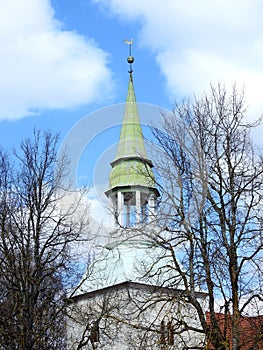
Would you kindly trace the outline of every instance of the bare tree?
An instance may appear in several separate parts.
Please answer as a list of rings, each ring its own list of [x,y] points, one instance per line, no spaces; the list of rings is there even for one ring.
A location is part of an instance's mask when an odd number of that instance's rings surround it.
[[[85,232],[87,215],[83,208],[83,192],[73,193],[69,187],[65,188],[63,184],[69,165],[65,156],[61,159],[57,159],[56,151],[58,138],[49,132],[41,133],[35,130],[33,140],[25,139],[22,143],[19,151],[14,151],[11,155],[1,150],[0,157],[0,266],[1,271],[0,282],[0,349],[17,349],[21,350],[46,349],[65,349],[65,295],[67,288],[76,283],[74,277],[74,259],[71,252],[75,245],[81,238],[81,233]]]
[[[185,349],[249,350],[262,348],[262,282],[262,218],[263,156],[250,140],[250,130],[259,124],[246,122],[243,96],[234,87],[230,95],[220,85],[202,98],[176,104],[173,115],[164,115],[162,128],[152,128],[158,144],[157,156],[151,156],[160,176],[156,183],[163,192],[157,215],[150,213],[148,220],[129,229],[122,227],[116,233],[119,238],[117,248],[112,248],[117,259],[112,261],[104,257],[94,261],[105,262],[98,275],[91,270],[87,277],[87,292],[74,294],[70,301],[72,326],[70,336],[72,349],[116,348],[133,349]],[[142,259],[134,258],[137,279],[129,278],[122,283],[110,280],[103,289],[92,285],[104,286],[104,281],[110,268],[120,271],[118,266],[124,266],[126,256],[131,256],[133,250],[121,252],[122,243],[126,248],[129,243],[142,250],[142,242],[147,243]],[[151,176],[146,167],[145,174]],[[203,302],[207,295],[207,305]]]
[[[263,218],[262,210],[263,162],[262,153],[251,143],[250,130],[257,126],[259,122],[249,123],[245,120],[245,108],[243,95],[234,87],[229,95],[223,86],[219,85],[215,88],[211,86],[211,93],[195,99],[176,104],[172,114],[163,116],[162,129],[153,127],[153,133],[159,145],[158,156],[153,158],[161,179],[158,184],[162,189],[162,197],[157,218],[160,229],[158,234],[151,235],[151,239],[169,252],[173,259],[172,269],[180,276],[185,292],[186,301],[194,307],[198,315],[202,329],[209,343],[217,350],[231,349],[235,350],[248,349],[242,345],[241,318],[252,314],[252,305],[257,304],[258,309],[263,300],[262,293],[263,284],[262,273],[263,256],[262,252],[263,238],[262,228]],[[199,290],[207,291],[208,295],[207,317],[196,295]],[[224,327],[219,321],[218,313],[224,314],[225,319]],[[260,348],[259,341],[252,349]],[[225,330],[231,326],[231,334]],[[169,287],[173,287],[172,281]]]

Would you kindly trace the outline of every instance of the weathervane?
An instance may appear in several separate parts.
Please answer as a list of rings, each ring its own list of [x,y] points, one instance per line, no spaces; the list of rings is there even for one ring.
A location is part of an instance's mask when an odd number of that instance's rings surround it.
[[[125,43],[129,45],[129,55],[127,59],[127,61],[130,65],[130,69],[129,72],[130,74],[133,72],[132,65],[133,61],[134,63],[134,57],[132,56],[131,49],[134,39],[131,39],[130,41],[126,39],[125,38],[124,43]]]

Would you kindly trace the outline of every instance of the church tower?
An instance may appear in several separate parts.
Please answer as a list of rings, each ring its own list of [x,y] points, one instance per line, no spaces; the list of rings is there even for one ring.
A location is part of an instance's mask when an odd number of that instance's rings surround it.
[[[127,42],[130,46],[130,54],[127,61],[130,65],[128,89],[121,131],[116,156],[111,164],[112,168],[109,177],[109,187],[105,193],[112,204],[117,227],[112,234],[111,242],[104,246],[89,265],[87,271],[78,285],[69,298],[68,346],[68,350],[88,350],[101,349],[106,350],[171,349],[184,350],[187,343],[191,349],[202,349],[195,344],[200,344],[204,341],[202,336],[193,336],[191,331],[184,332],[183,337],[176,337],[174,330],[175,325],[190,319],[194,327],[198,327],[195,315],[190,305],[186,305],[182,281],[173,265],[173,256],[168,248],[162,244],[158,243],[158,233],[156,203],[159,193],[155,185],[155,181],[152,162],[147,155],[134,91],[132,66],[134,59],[131,54],[131,42]],[[204,300],[205,295],[200,292],[200,299]],[[179,316],[180,320],[174,323]]]
[[[144,223],[156,214],[156,199],[160,195],[155,185],[154,175],[152,169],[153,165],[151,160],[147,156],[135,95],[132,75],[133,71],[132,66],[134,59],[131,55],[131,42],[129,42],[130,46],[130,54],[127,60],[130,65],[128,91],[126,101],[123,121],[120,136],[116,158],[111,164],[112,168],[110,175],[110,179],[109,188],[106,192],[107,197],[110,199],[114,209],[114,213],[116,221],[121,227],[130,227],[140,223]]]
[[[132,64],[135,60],[130,54],[127,60],[130,65],[129,75],[128,90],[119,140],[115,159],[111,163],[112,168],[109,177],[109,187],[105,193],[109,200],[116,222],[116,230],[110,233],[108,239],[109,243],[105,245],[100,255],[92,264],[92,279],[84,277],[77,293],[111,287],[119,283],[132,282],[140,282],[144,279],[140,276],[145,274],[146,266],[151,264],[149,249],[155,252],[153,240],[149,239],[149,235],[145,235],[145,230],[153,234],[155,219],[156,221],[156,202],[159,195],[159,191],[155,186],[155,180],[153,170],[153,164],[147,155],[134,89],[132,72],[133,74]],[[145,266],[139,273],[138,263]],[[158,283],[154,278],[153,277],[151,283]],[[148,278],[145,275],[144,282],[148,282]],[[90,271],[86,273],[89,275]]]

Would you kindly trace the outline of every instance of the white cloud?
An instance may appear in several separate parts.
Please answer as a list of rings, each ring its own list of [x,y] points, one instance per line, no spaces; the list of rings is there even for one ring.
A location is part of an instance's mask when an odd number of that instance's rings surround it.
[[[232,86],[235,82],[240,89],[244,86],[248,104],[251,109],[259,114],[263,111],[261,88],[263,84],[263,3],[259,0],[217,0],[213,1],[207,0],[167,0],[163,1],[155,0],[147,1],[135,0],[131,1],[113,0],[94,0],[95,2],[107,7],[122,20],[131,21],[139,19],[141,27],[139,38],[139,44],[151,49],[156,56],[156,60],[166,79],[167,87],[171,97],[190,95],[202,92],[208,88],[210,84],[219,81]]]
[[[88,200],[90,207],[90,216],[94,225],[100,230],[102,234],[104,234],[111,231],[115,228],[114,219],[112,211],[110,207],[110,203],[106,199],[106,197],[104,193],[105,189],[105,185],[96,184],[95,186],[91,188],[88,194]]]
[[[100,97],[105,97],[111,91],[110,72],[107,66],[108,57],[106,53],[99,49],[94,42],[73,32],[63,30],[61,24],[54,17],[54,12],[49,0],[9,0],[0,2],[0,45],[1,49],[0,80],[0,119],[16,119],[38,111],[42,109],[69,108],[95,101]]]

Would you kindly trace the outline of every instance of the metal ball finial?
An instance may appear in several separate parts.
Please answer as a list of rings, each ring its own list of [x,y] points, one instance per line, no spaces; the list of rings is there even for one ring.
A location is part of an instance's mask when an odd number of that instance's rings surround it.
[[[134,57],[132,56],[128,56],[127,61],[130,65],[131,64],[134,62]]]

